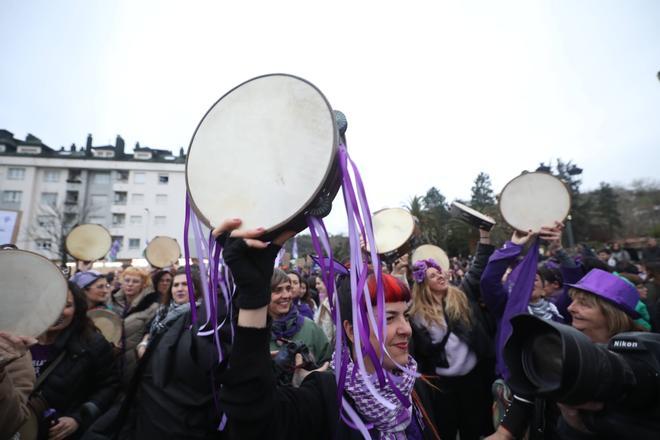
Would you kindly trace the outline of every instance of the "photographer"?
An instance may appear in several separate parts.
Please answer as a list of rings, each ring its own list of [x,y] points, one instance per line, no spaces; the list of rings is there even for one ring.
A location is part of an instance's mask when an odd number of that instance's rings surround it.
[[[605,344],[614,336],[620,333],[641,330],[632,322],[639,317],[635,309],[639,296],[635,288],[617,276],[598,269],[593,269],[576,284],[569,284],[570,288],[569,294],[572,300],[568,310],[572,318],[572,327],[578,330],[594,344]],[[604,432],[598,427],[599,413],[607,408],[608,402],[596,401],[592,398],[570,405],[559,403],[555,405],[549,400],[515,394],[513,401],[496,433],[489,437],[490,440],[522,438],[529,426],[530,438],[587,439],[622,438],[622,432]],[[512,366],[519,360],[507,358],[507,366],[512,372],[511,385],[516,392],[515,384],[521,381],[519,371]],[[560,359],[551,359],[552,367],[563,368],[564,362]],[[510,351],[511,339],[505,348]],[[596,368],[607,368],[596,364]],[[633,438],[640,438],[638,432]],[[575,362],[583,360],[581,356]]]

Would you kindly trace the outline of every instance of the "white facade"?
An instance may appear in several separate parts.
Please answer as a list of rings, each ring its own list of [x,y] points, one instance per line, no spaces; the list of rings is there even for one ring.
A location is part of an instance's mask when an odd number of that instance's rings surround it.
[[[141,258],[147,242],[156,236],[162,235],[176,238],[179,243],[183,244],[183,226],[185,215],[185,164],[180,161],[123,160],[33,156],[0,155],[0,209],[21,210],[22,216],[16,244],[19,248],[38,252],[49,258],[58,259],[57,246],[42,225],[57,221],[64,215],[82,214],[85,222],[102,224],[121,245],[116,259]],[[48,208],[54,202],[55,209]]]

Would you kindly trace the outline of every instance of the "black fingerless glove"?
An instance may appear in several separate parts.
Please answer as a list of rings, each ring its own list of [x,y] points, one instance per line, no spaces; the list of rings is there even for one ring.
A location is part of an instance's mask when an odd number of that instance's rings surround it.
[[[230,238],[225,241],[224,254],[224,260],[231,271],[236,289],[234,293],[236,304],[240,309],[257,309],[270,304],[271,294],[270,284],[273,272],[275,259],[281,247],[271,243],[264,249],[250,248],[243,239],[234,239]]]

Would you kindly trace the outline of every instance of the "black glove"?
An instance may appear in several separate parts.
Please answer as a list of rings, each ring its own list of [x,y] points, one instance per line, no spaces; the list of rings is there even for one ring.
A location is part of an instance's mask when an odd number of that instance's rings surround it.
[[[244,239],[228,238],[225,244],[223,257],[231,272],[236,288],[234,295],[237,306],[241,309],[257,309],[270,304],[271,294],[270,284],[273,272],[275,259],[281,247],[272,243],[264,249],[250,248]]]

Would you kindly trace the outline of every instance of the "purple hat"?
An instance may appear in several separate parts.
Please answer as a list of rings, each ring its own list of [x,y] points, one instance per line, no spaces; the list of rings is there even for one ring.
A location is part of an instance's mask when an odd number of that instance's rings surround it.
[[[103,276],[100,272],[92,270],[88,271],[80,272],[75,273],[73,277],[69,280],[74,283],[80,288],[85,288]]]
[[[617,276],[600,269],[593,269],[575,284],[565,284],[568,286],[588,292],[598,296],[608,301],[634,319],[640,318],[640,314],[635,309],[636,305],[640,298],[637,289],[629,283]]]

